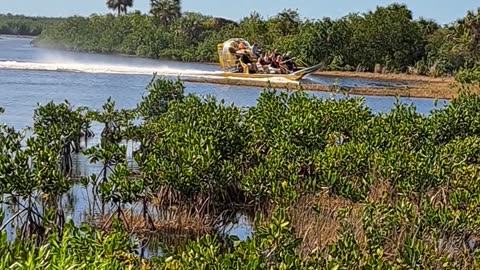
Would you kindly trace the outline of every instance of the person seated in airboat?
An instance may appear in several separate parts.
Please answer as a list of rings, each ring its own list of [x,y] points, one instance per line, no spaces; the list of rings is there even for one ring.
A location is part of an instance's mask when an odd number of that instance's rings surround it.
[[[230,72],[235,73],[253,74],[257,73],[272,74],[289,74],[295,72],[297,69],[296,65],[294,61],[295,59],[290,56],[291,52],[282,55],[275,50],[275,51],[270,54],[264,54],[262,50],[258,48],[258,45],[251,46],[245,39],[230,39],[221,46],[219,44],[219,53],[220,63],[224,69]]]

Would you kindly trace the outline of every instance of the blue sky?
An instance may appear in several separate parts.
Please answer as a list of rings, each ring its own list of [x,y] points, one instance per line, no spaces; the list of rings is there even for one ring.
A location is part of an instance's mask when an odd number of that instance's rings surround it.
[[[378,5],[387,5],[394,2],[406,3],[413,12],[415,18],[422,17],[433,19],[442,24],[451,22],[465,15],[468,10],[477,9],[480,5],[479,0],[408,0],[404,1],[372,0],[250,0],[233,1],[222,0],[183,0],[183,11],[190,11],[237,20],[248,15],[255,10],[263,16],[268,17],[274,15],[285,8],[298,9],[302,17],[315,18],[330,17],[335,18],[340,17],[352,12],[362,12],[374,9]],[[4,3],[0,7],[0,13],[8,13],[47,16],[89,15],[93,13],[103,14],[109,12],[105,5],[105,0],[84,0],[80,1],[66,0],[0,0]],[[134,0],[134,8],[146,13],[149,9],[149,0]]]

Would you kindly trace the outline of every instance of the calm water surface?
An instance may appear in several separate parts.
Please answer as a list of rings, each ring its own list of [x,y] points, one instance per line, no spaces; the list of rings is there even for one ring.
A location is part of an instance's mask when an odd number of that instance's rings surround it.
[[[0,36],[0,107],[6,108],[6,113],[0,116],[0,121],[19,128],[32,125],[33,110],[37,107],[37,103],[44,104],[50,101],[61,102],[66,99],[76,106],[86,106],[98,110],[108,97],[112,97],[119,108],[133,108],[140,101],[146,85],[150,80],[154,71],[161,75],[171,76],[177,72],[193,74],[201,72],[219,72],[218,66],[210,65],[153,60],[127,57],[66,52],[35,48],[30,45],[31,39],[4,36]],[[233,103],[238,106],[251,106],[256,104],[256,100],[261,92],[260,88],[191,83],[185,82],[186,92],[202,96],[213,95],[219,100],[223,99],[228,103]],[[76,220],[82,220],[84,212],[87,206],[85,191],[77,186],[69,193],[75,205],[70,211],[70,215]],[[395,102],[395,98],[389,97],[365,97],[365,103],[375,112],[388,112]],[[415,105],[418,111],[426,114],[435,108],[434,100],[424,99],[402,98],[402,102]],[[82,155],[74,157],[78,174],[88,174],[98,171],[98,167],[91,166]],[[369,86],[373,87],[383,84],[382,82],[356,79],[341,79],[340,84],[347,87],[356,86]],[[242,225],[232,228],[231,233],[238,235],[242,238],[249,234],[248,226]],[[309,79],[311,83],[333,84],[334,80],[330,78],[314,77]],[[307,92],[312,95],[327,98],[333,96],[329,93]],[[443,106],[446,102],[440,101],[438,106]],[[64,70],[74,68],[75,72]],[[59,67],[60,71],[54,71],[55,67]],[[48,72],[44,69],[53,69]],[[119,72],[123,74],[112,74]]]

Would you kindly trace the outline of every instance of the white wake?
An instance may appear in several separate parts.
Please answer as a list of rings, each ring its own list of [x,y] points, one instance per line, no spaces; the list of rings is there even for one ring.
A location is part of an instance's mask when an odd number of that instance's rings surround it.
[[[204,71],[191,69],[184,69],[172,68],[167,66],[159,67],[144,67],[121,65],[95,64],[77,63],[44,63],[28,62],[6,61],[0,61],[0,69],[28,70],[45,71],[57,71],[78,72],[89,73],[112,74],[122,74],[145,75],[150,75],[157,72],[159,75],[176,76],[191,76],[203,74],[210,74],[214,75],[219,72]]]
[[[238,81],[254,81],[265,82],[269,81],[274,82],[289,82],[288,80],[280,77],[274,77],[266,79],[262,78],[238,78],[227,76],[221,71],[205,71],[193,69],[188,69],[174,68],[166,66],[161,66],[157,67],[153,66],[145,67],[122,65],[101,64],[79,63],[70,62],[64,63],[48,63],[28,62],[6,61],[0,61],[0,69],[20,70],[43,71],[72,72],[86,73],[103,74],[118,74],[141,75],[152,75],[154,72],[161,76],[172,76],[184,78],[190,78],[220,80],[228,79]]]

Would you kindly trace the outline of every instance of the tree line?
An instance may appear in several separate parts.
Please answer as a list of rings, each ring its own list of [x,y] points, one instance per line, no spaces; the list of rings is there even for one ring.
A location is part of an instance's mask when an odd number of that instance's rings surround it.
[[[62,20],[62,18],[40,17],[29,17],[21,15],[4,14],[0,14],[0,34],[15,35],[36,36],[40,34],[43,30],[55,24]]]
[[[127,9],[133,6],[133,0],[108,0],[106,5],[118,15],[94,15],[87,17],[74,16],[59,22],[42,32],[35,42],[37,46],[51,47],[77,51],[108,53],[121,53],[153,58],[165,58],[184,61],[217,62],[216,45],[232,37],[242,37],[252,42],[258,43],[267,50],[291,51],[300,60],[308,65],[325,62],[327,70],[384,72],[404,72],[414,74],[434,76],[449,76],[475,68],[479,60],[480,16],[478,11],[469,11],[465,17],[446,25],[440,25],[434,21],[423,19],[413,19],[412,12],[404,4],[394,4],[387,6],[379,6],[375,10],[360,14],[352,14],[336,19],[326,18],[315,20],[302,18],[296,10],[287,9],[267,19],[255,12],[237,22],[196,13],[181,11],[181,2],[176,0],[152,0],[150,14],[143,14],[138,11],[128,13]]]

